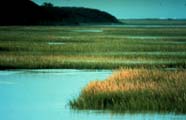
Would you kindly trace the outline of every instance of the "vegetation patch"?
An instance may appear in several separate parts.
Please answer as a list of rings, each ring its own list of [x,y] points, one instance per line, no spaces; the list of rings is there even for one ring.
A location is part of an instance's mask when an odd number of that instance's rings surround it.
[[[186,40],[186,28],[136,28],[114,27],[110,26],[106,27],[96,26],[77,26],[71,27],[67,26],[63,27],[43,26],[15,26],[9,27],[5,26],[0,28],[0,69],[17,69],[26,68],[24,69],[33,68],[43,69],[46,68],[62,68],[89,69],[109,69],[130,68],[171,68],[186,69],[186,44],[184,44]],[[156,36],[154,38],[140,39],[138,36]],[[128,38],[125,36],[136,36],[136,38]],[[75,31],[82,31],[80,32],[73,32]],[[168,38],[165,36],[169,36]]]
[[[98,81],[100,80],[90,82],[82,91],[78,98],[70,102],[71,107],[75,109],[89,109],[108,110],[112,110],[116,112],[123,112],[130,111],[134,112],[143,111],[152,111],[167,112],[186,113],[186,70],[172,71],[159,70],[155,69],[153,70],[145,69],[122,69],[114,73],[110,77],[103,81]]]

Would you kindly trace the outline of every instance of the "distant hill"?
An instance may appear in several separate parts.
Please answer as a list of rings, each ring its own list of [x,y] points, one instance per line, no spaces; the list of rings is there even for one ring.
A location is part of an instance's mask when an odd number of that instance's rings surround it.
[[[39,6],[30,0],[4,0],[0,2],[0,25],[73,25],[88,24],[92,23],[93,24],[102,24],[119,23],[119,21],[113,16],[105,12],[94,9],[85,8],[67,7],[53,7]]]
[[[68,23],[74,24],[78,24],[95,23],[99,24],[108,23],[118,23],[118,20],[113,16],[105,12],[94,9],[86,8],[70,7],[52,7],[54,8],[50,8],[44,9],[53,16],[51,20],[57,21],[55,22],[63,24],[70,24]]]
[[[44,12],[38,5],[34,3],[29,0],[4,0],[0,1],[0,25],[20,25],[33,24],[37,24],[43,17],[44,19],[44,15],[42,15]]]

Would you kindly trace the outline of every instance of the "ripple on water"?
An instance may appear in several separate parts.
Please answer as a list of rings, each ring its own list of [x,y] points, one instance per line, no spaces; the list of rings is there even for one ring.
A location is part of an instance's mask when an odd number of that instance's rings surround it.
[[[15,83],[16,82],[4,81],[0,81],[0,85],[14,85]]]

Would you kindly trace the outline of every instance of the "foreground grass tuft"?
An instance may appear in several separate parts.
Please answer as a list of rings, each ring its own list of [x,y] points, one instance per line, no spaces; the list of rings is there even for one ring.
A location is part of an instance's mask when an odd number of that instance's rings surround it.
[[[70,102],[71,107],[75,109],[85,109],[112,110],[117,112],[134,111],[138,112],[139,111],[152,111],[167,112],[186,113],[186,71],[168,71],[158,70],[136,69],[121,69],[105,80],[103,81],[93,81],[88,84],[82,91],[78,98]]]

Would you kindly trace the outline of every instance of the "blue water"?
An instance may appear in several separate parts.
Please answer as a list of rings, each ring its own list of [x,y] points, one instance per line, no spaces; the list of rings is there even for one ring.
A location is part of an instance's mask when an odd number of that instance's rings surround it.
[[[165,114],[151,113],[144,113],[132,114],[128,113],[122,114],[113,114],[109,112],[97,111],[75,111],[70,109],[68,105],[69,100],[76,98],[80,91],[89,81],[97,79],[101,80],[105,78],[110,75],[113,71],[105,70],[100,71],[96,70],[64,70],[66,69],[58,70],[18,70],[4,71],[0,71],[0,120],[124,120],[128,119],[147,120],[171,120],[169,119],[176,120],[182,120],[186,119],[186,115]]]

